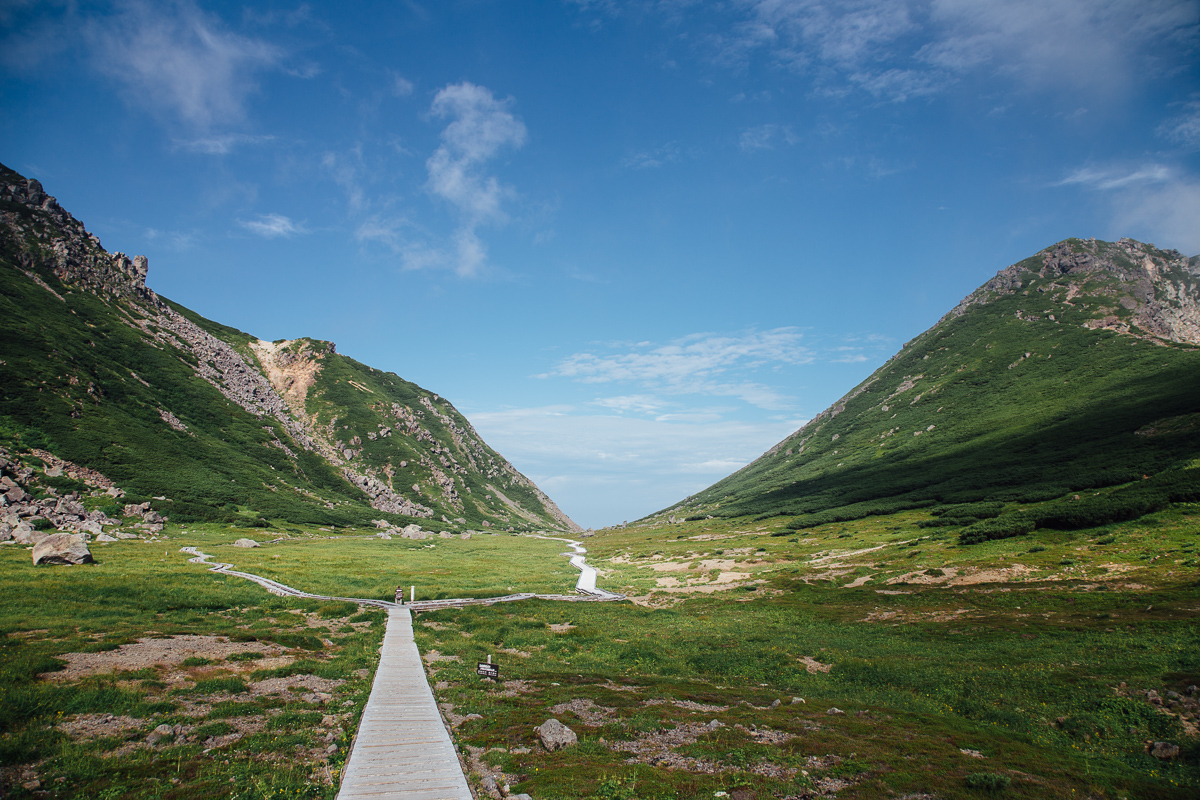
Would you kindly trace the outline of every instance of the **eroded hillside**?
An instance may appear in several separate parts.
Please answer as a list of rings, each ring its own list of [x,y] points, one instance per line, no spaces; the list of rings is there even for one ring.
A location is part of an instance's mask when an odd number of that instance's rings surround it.
[[[0,174],[0,243],[5,331],[0,377],[8,388],[0,405],[0,434],[17,449],[38,447],[104,473],[130,493],[155,502],[177,519],[275,519],[336,524],[363,522],[372,517],[434,519],[445,525],[576,528],[537,487],[488,446],[448,401],[415,385],[337,354],[334,344],[307,339],[270,343],[204,318],[147,288],[148,259],[110,252],[35,182],[4,168]]]

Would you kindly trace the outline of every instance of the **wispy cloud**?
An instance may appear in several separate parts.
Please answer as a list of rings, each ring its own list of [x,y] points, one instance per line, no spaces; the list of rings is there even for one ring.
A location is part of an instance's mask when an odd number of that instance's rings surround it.
[[[560,361],[550,373],[539,377],[565,377],[584,383],[603,383],[626,382],[671,394],[692,394],[735,397],[762,408],[782,408],[788,406],[788,399],[778,391],[743,376],[760,369],[807,363],[813,360],[811,352],[801,344],[802,335],[796,328],[779,328],[763,332],[749,332],[734,336],[694,334],[664,345],[640,344],[618,353],[576,353]],[[643,400],[645,395],[633,395]]]
[[[857,0],[736,0],[694,8],[688,13],[708,15],[712,33],[705,40],[714,61],[737,71],[745,71],[758,58],[809,78],[818,93],[836,96],[862,90],[883,101],[900,102],[945,91],[968,75],[988,76],[1034,88],[1053,88],[1112,97],[1148,76],[1187,64],[1197,36],[1197,0]],[[655,9],[668,25],[678,13],[673,4],[649,3],[638,7]],[[577,3],[584,13],[611,14],[611,4]]]
[[[780,143],[791,145],[795,144],[800,140],[792,131],[790,127],[776,124],[764,124],[743,130],[739,138],[739,146],[742,151],[749,152],[774,149]]]
[[[424,245],[407,248],[413,256],[404,258],[408,268],[449,265],[461,276],[480,274],[487,264],[487,251],[477,232],[481,225],[507,221],[503,203],[515,193],[484,168],[503,148],[521,148],[527,139],[527,131],[522,121],[510,112],[511,99],[499,100],[486,87],[464,82],[445,86],[434,98],[430,112],[433,117],[451,120],[441,133],[442,143],[426,162],[428,176],[426,187],[431,194],[449,203],[458,214],[458,227],[446,248]]]
[[[243,120],[246,100],[257,88],[256,75],[263,70],[279,67],[284,55],[280,48],[266,41],[235,34],[218,19],[186,1],[159,3],[125,0],[114,16],[91,18],[85,29],[85,37],[90,45],[96,68],[123,84],[130,100],[154,113],[169,113],[188,125],[203,130]]]
[[[1149,163],[1134,166],[1124,165],[1097,166],[1091,165],[1079,168],[1059,182],[1058,186],[1076,186],[1103,194],[1111,205],[1112,224],[1114,235],[1130,236],[1193,254],[1200,252],[1200,227],[1195,223],[1200,217],[1200,181],[1193,176],[1159,163]]]
[[[187,151],[211,155],[224,155],[230,153],[239,146],[263,144],[274,140],[274,136],[267,135],[224,134],[185,140],[176,140],[175,144],[176,148]]]
[[[1058,185],[1081,185],[1091,189],[1110,190],[1154,183],[1164,183],[1172,177],[1171,170],[1160,164],[1148,164],[1132,168],[1087,166],[1079,168],[1060,181]]]
[[[308,232],[304,226],[283,215],[272,213],[271,214],[261,215],[256,219],[239,221],[240,225],[254,234],[267,238],[287,238]]]
[[[413,92],[415,87],[411,81],[396,73],[391,73],[392,82],[391,87],[392,94],[397,97],[405,97],[410,96]]]
[[[623,166],[634,169],[654,169],[679,160],[681,152],[677,143],[671,142],[654,149],[635,153],[621,161]]]
[[[1193,100],[1185,104],[1183,113],[1168,119],[1159,126],[1158,133],[1165,138],[1190,149],[1200,149],[1200,101]]]

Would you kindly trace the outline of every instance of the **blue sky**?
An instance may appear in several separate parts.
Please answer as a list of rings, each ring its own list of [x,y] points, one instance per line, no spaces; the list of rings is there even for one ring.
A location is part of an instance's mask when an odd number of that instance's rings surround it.
[[[997,270],[1065,237],[1133,238],[1200,253],[1200,3],[1196,0],[849,0],[430,2],[292,3],[4,1],[0,9],[0,161],[42,183],[113,250],[149,255],[152,288],[210,317],[267,339],[309,336],[336,341],[339,351],[450,398],[493,445],[583,525],[598,526],[643,516],[699,490],[751,460],[843,394]]]

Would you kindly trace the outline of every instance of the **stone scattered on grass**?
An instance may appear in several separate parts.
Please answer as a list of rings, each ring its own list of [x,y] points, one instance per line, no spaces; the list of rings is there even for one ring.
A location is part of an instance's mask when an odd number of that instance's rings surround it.
[[[548,751],[555,751],[576,744],[577,736],[571,729],[556,719],[551,718],[535,729],[542,743]]]
[[[550,708],[551,713],[559,715],[569,711],[577,717],[586,726],[593,727],[602,725],[609,721],[615,712],[615,708],[596,705],[590,698],[575,698],[568,702],[559,704]]]
[[[36,543],[32,552],[33,565],[76,565],[90,563],[94,561],[82,535],[73,535],[61,533],[57,533],[46,536]]]
[[[1151,743],[1148,749],[1150,755],[1159,759],[1166,760],[1176,758],[1180,752],[1180,747],[1173,743],[1161,741]]]
[[[846,713],[844,711],[836,707],[832,707],[827,710],[826,715],[842,715]]]
[[[254,540],[247,538],[240,538],[233,543],[234,547],[251,548],[260,547],[260,544]]]

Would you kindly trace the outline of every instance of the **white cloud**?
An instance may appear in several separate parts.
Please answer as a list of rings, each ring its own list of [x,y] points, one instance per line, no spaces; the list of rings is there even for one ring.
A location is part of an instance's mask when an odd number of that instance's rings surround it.
[[[238,122],[244,117],[246,98],[256,90],[255,75],[262,70],[278,67],[284,53],[277,47],[263,40],[241,36],[226,29],[220,20],[188,2],[153,3],[129,0],[120,4],[118,13],[112,17],[92,19],[85,30],[96,68],[123,83],[130,99],[154,112],[169,112],[189,125],[201,129]]]
[[[1112,228],[1114,236],[1129,236],[1165,247],[1178,249],[1189,255],[1200,253],[1200,182],[1195,176],[1183,173],[1162,164],[1151,163],[1137,166],[1087,166],[1076,170],[1057,185],[1064,186],[1078,186],[1104,194],[1112,208]]]
[[[283,215],[272,213],[271,214],[261,215],[255,220],[238,221],[240,225],[255,234],[267,238],[289,238],[298,234],[303,234],[308,232],[304,226]]]
[[[693,334],[665,345],[637,344],[627,352],[603,354],[576,353],[560,361],[551,372],[540,377],[565,377],[584,383],[628,382],[673,395],[686,394],[735,397],[761,408],[787,408],[788,397],[763,384],[747,380],[738,380],[736,376],[763,368],[810,363],[814,356],[801,343],[802,336],[797,329],[791,327],[731,336]],[[645,394],[626,397],[646,398]]]
[[[520,148],[528,138],[524,123],[510,112],[511,100],[499,100],[485,87],[465,82],[445,86],[434,98],[430,112],[433,117],[451,120],[441,134],[442,145],[426,161],[428,176],[426,188],[434,195],[448,202],[459,214],[459,226],[448,247],[419,246],[418,250],[425,253],[424,257],[405,260],[409,268],[449,264],[462,276],[477,275],[487,266],[487,251],[476,230],[485,223],[502,223],[507,220],[502,204],[514,194],[512,189],[484,171],[484,165],[505,148]]]
[[[1142,187],[1127,192],[1115,199],[1114,223],[1120,231],[1129,231],[1137,238],[1144,238],[1160,246],[1178,249],[1190,256],[1200,253],[1200,182],[1193,178],[1175,178],[1152,190]]]
[[[487,441],[553,497],[566,512],[582,525],[601,526],[634,519],[668,506],[700,490],[754,459],[805,423],[801,418],[790,418],[755,422],[658,420],[614,415],[584,413],[570,405],[467,413],[468,418]]]

